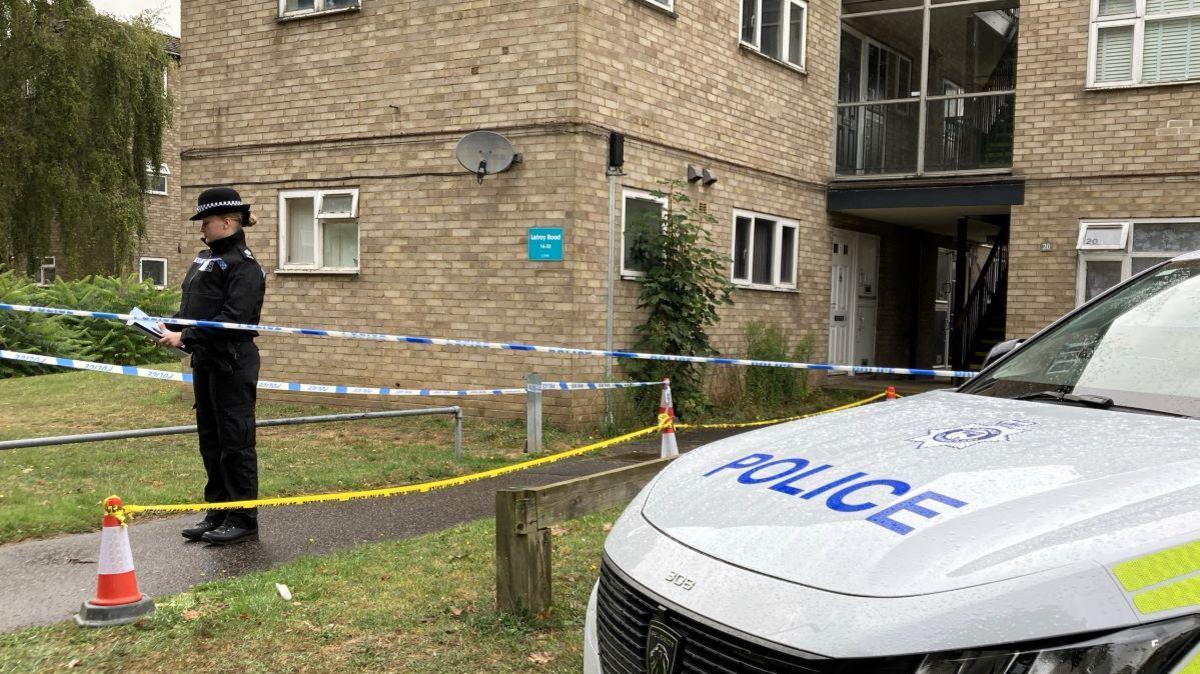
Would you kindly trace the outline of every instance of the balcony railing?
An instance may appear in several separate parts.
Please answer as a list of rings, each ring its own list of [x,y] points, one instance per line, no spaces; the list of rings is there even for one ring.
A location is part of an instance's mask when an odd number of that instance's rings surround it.
[[[929,97],[924,100],[839,104],[837,121],[836,173],[840,176],[903,175],[1009,168],[1012,164],[1014,93],[1006,92],[949,97]],[[920,138],[920,107],[925,107],[924,140]],[[923,154],[918,151],[923,143]]]

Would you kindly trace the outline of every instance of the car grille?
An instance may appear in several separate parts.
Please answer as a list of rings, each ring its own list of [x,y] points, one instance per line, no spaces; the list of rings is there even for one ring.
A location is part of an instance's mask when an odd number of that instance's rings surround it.
[[[801,657],[767,647],[709,626],[673,611],[665,610],[658,603],[618,576],[606,563],[602,565],[597,600],[597,623],[600,657],[604,674],[642,674],[646,673],[645,652],[650,621],[655,617],[681,636],[676,674],[913,674],[924,657],[919,655],[902,657],[840,660]]]

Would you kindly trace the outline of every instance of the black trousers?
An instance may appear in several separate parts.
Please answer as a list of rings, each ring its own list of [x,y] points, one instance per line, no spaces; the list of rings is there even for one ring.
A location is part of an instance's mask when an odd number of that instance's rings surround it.
[[[230,344],[231,360],[203,363],[193,369],[193,383],[200,452],[207,475],[204,498],[208,503],[256,499],[258,494],[255,415],[256,389],[260,365],[258,349],[252,341]],[[209,518],[224,519],[231,524],[242,526],[256,526],[257,509],[238,509],[232,510],[210,511]]]

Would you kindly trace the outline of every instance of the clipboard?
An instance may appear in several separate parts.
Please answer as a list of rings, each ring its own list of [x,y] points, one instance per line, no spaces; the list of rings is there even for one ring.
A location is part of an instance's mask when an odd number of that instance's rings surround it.
[[[131,319],[127,321],[127,325],[135,328],[152,340],[156,341],[162,337],[164,332],[156,322],[149,320],[151,317],[138,308],[135,307],[130,310]],[[181,357],[187,356],[191,356],[191,351],[185,347],[176,348],[172,347],[162,347],[175,352]]]

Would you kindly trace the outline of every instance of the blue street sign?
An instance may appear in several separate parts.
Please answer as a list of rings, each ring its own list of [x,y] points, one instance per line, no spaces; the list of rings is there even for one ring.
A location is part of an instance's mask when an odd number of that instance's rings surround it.
[[[563,229],[559,227],[531,227],[528,234],[528,259],[532,261],[563,261]]]

